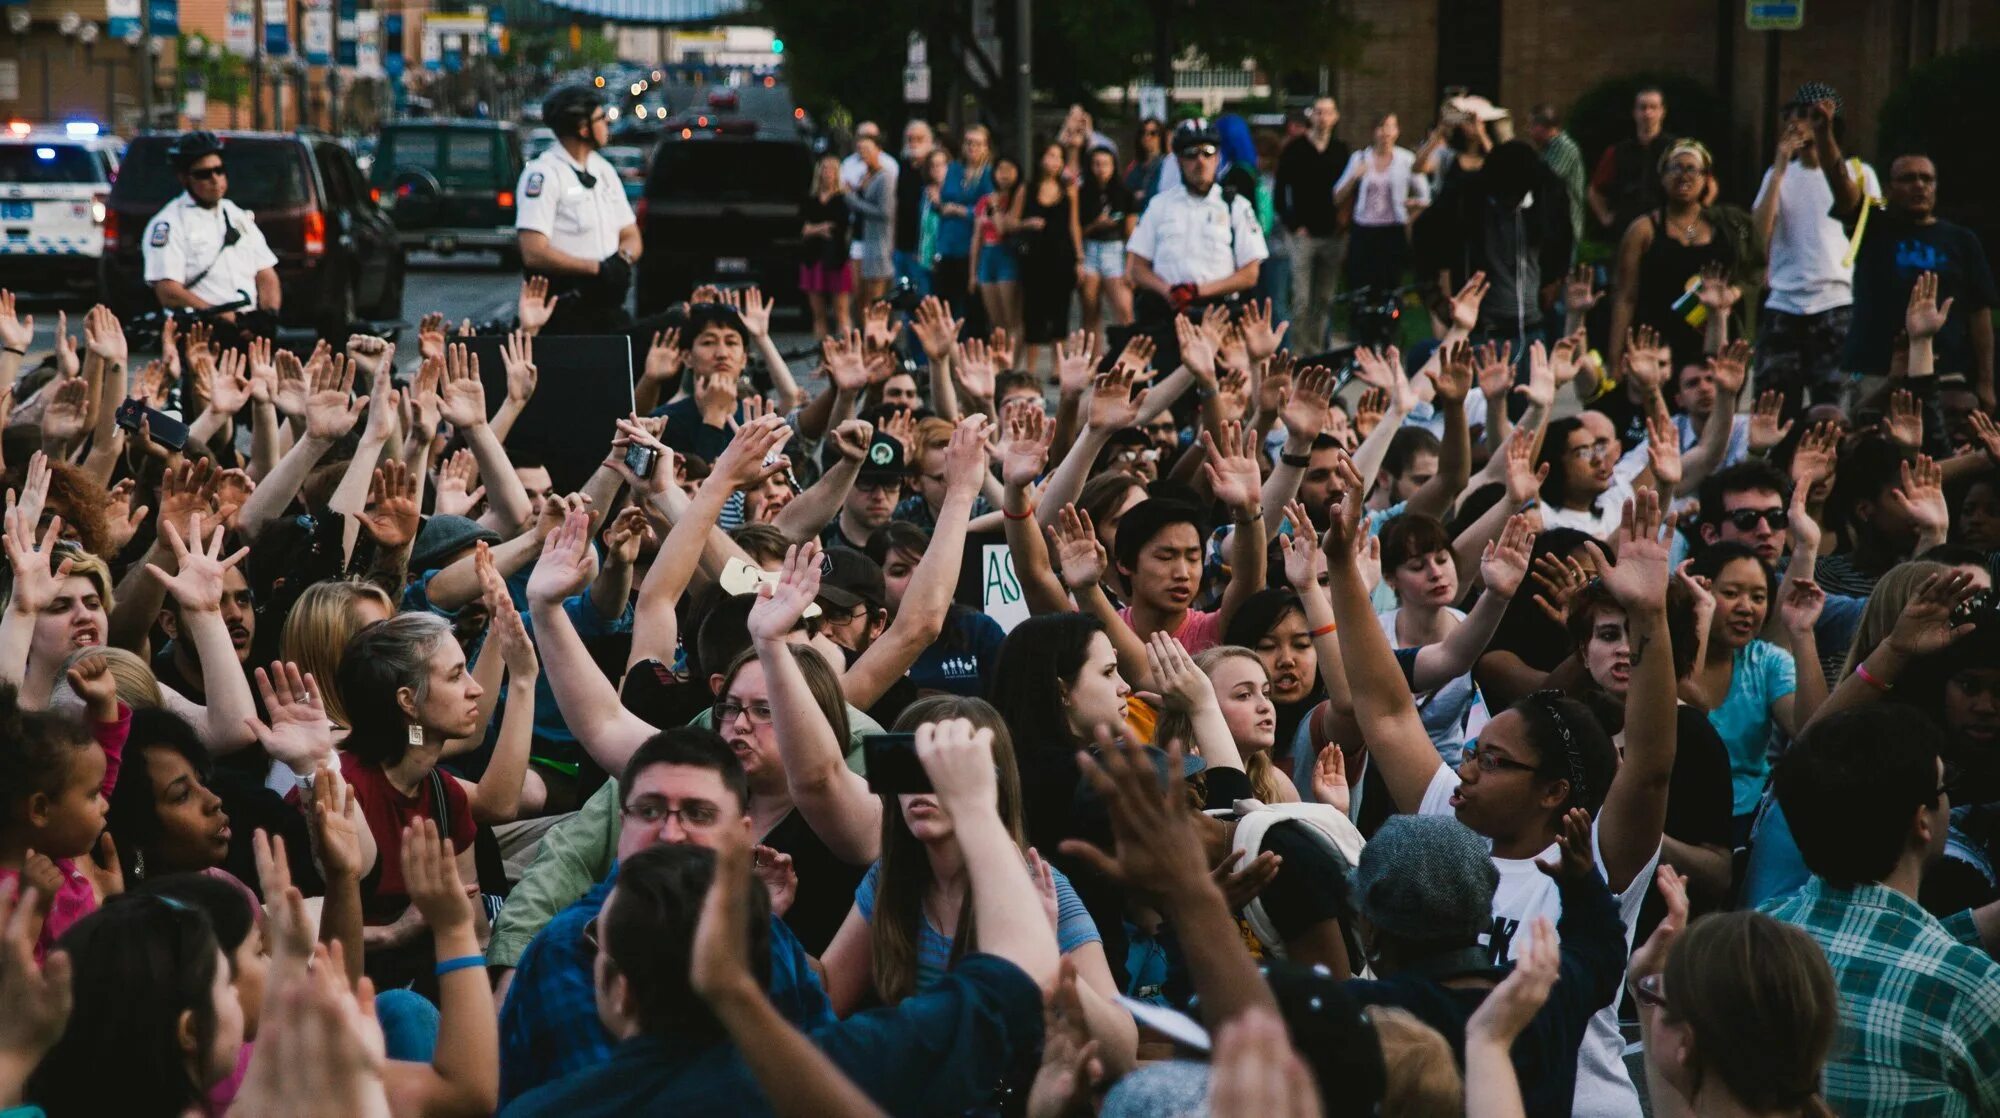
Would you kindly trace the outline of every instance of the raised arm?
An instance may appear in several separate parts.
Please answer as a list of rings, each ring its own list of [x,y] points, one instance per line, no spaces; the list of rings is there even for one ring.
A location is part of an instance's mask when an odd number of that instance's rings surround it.
[[[1003,478],[1002,527],[1023,596],[1032,614],[1067,612],[1072,606],[1067,591],[1051,564],[1047,541],[1035,520],[1032,487],[1045,467],[1053,429],[1039,401],[1016,399],[1003,412],[1004,434],[999,448]]]
[[[1441,441],[1438,472],[1417,490],[1408,501],[1408,511],[1442,517],[1465,486],[1469,475],[1471,455],[1469,433],[1463,404],[1471,389],[1473,372],[1470,348],[1462,341],[1440,351],[1441,360],[1426,367],[1435,389],[1433,402],[1444,419],[1445,434]]]
[[[818,543],[790,548],[778,584],[762,587],[748,618],[749,631],[769,688],[773,728],[793,802],[816,835],[845,863],[864,866],[879,856],[882,801],[870,792],[866,780],[845,765],[844,748],[817,702],[786,638],[818,594],[820,576]]]
[[[161,525],[179,569],[171,576],[156,566],[148,569],[178,602],[183,632],[194,648],[202,668],[206,692],[205,719],[195,727],[211,752],[229,753],[256,740],[247,721],[257,712],[245,677],[240,668],[232,641],[220,613],[225,573],[250,554],[247,546],[224,558],[222,547],[224,529],[218,522],[203,545],[203,518],[198,514],[190,518],[188,531],[195,547],[188,548],[174,523],[163,521]]]
[[[1097,376],[1093,384],[1085,430],[1046,481],[1036,517],[1043,528],[1053,525],[1058,510],[1077,499],[1099,454],[1113,431],[1139,423],[1142,408],[1149,394],[1149,389],[1141,388],[1133,392],[1135,372],[1121,365]]]
[[[1414,395],[1407,378],[1403,377],[1400,354],[1395,346],[1379,352],[1357,347],[1353,356],[1360,368],[1360,377],[1364,382],[1388,392],[1390,401],[1389,409],[1362,441],[1352,456],[1352,467],[1367,486],[1372,487],[1379,473],[1395,434],[1414,405]]]
[[[1103,627],[1114,649],[1121,674],[1137,688],[1151,686],[1151,671],[1144,644],[1111,604],[1100,583],[1109,566],[1106,550],[1095,534],[1090,515],[1070,504],[1059,510],[1058,523],[1051,533],[1060,565],[1062,582],[1074,596],[1077,609],[1096,618]]]
[[[1526,516],[1510,516],[1497,539],[1485,543],[1479,570],[1486,589],[1465,619],[1440,642],[1419,649],[1410,684],[1419,690],[1433,690],[1470,671],[1491,640],[1512,599],[1527,574],[1533,535]]]
[[[657,730],[621,705],[616,689],[597,665],[562,605],[567,599],[581,593],[596,571],[586,531],[566,532],[572,517],[565,517],[564,527],[551,535],[529,581],[527,591],[536,637],[558,708],[570,730],[594,760],[608,772],[621,772],[633,753]]]
[[[1722,464],[1729,444],[1751,358],[1749,343],[1739,340],[1728,344],[1708,362],[1716,383],[1716,401],[1695,447],[1683,456],[1682,474],[1673,492],[1684,497],[1698,491],[1701,483]]]
[[[538,382],[538,368],[534,362],[532,335],[517,330],[503,341],[502,357],[506,373],[506,398],[489,421],[496,438],[504,443],[537,388]]]
[[[1278,460],[1264,484],[1260,503],[1266,541],[1275,538],[1280,530],[1280,516],[1285,505],[1295,498],[1315,440],[1323,428],[1334,384],[1332,371],[1322,366],[1311,366],[1290,374],[1290,355],[1282,352],[1272,359],[1266,374],[1266,387],[1273,378],[1283,377],[1292,380],[1278,416],[1285,426],[1286,435]]]
[[[775,523],[789,540],[800,541],[816,537],[837,515],[852,490],[874,434],[873,425],[864,420],[850,419],[839,424],[831,433],[831,443],[838,455],[837,460],[827,467],[813,484],[798,494],[780,510]]]
[[[498,1012],[484,966],[460,966],[438,973],[439,1014],[437,1042],[430,1065],[392,1060],[384,1073],[399,1114],[488,1113],[498,1106],[500,1086]],[[435,959],[441,963],[482,957],[468,887],[461,881],[449,836],[439,836],[435,821],[424,819],[405,827],[401,844],[402,870],[407,892],[432,932]]]
[[[533,733],[534,709],[539,666],[533,642],[529,638],[518,611],[509,606],[495,610],[487,636],[507,667],[508,688],[504,711],[491,759],[470,797],[470,807],[476,822],[486,826],[513,821],[518,815]],[[560,532],[574,532],[585,537],[586,548],[590,531],[588,514],[577,509],[568,515]]]
[[[1362,480],[1350,461],[1337,464],[1336,483],[1340,493],[1339,504],[1330,512],[1327,541],[1330,593],[1356,716],[1368,745],[1370,756],[1383,776],[1399,811],[1415,812],[1442,762],[1422,723],[1409,688],[1381,626],[1377,624],[1357,556],[1366,535]]]
[[[1935,573],[1917,585],[1887,638],[1866,653],[1856,667],[1809,717],[1801,720],[1806,726],[1833,714],[1884,699],[1898,683],[1910,663],[1942,651],[1974,629],[1972,624],[1953,625],[1952,613],[1979,589],[1964,570],[1952,569]]]
[[[262,480],[238,513],[238,531],[245,540],[254,543],[266,527],[288,508],[319,461],[354,427],[369,401],[350,397],[354,370],[343,361],[338,364],[328,361],[311,370],[304,397],[305,433]],[[297,359],[283,350],[276,357],[283,391],[287,375],[295,381],[306,379],[307,371],[297,370]]]
[[[947,305],[935,295],[926,297],[919,305],[913,319],[913,332],[926,356],[930,369],[932,409],[941,417],[956,422],[960,415],[952,366],[952,357],[964,319],[953,318]]]
[[[805,396],[783,355],[775,343],[769,326],[775,302],[764,296],[760,289],[753,286],[733,297],[731,301],[764,363],[782,410],[787,412],[804,404]]]
[[[1617,564],[1610,564],[1595,543],[1587,544],[1595,559],[1599,578],[1626,612],[1632,676],[1625,701],[1625,753],[1598,814],[1598,839],[1606,882],[1614,892],[1622,892],[1653,857],[1660,844],[1666,817],[1668,789],[1676,751],[1676,683],[1666,612],[1672,515],[1663,518],[1660,493],[1640,491],[1627,503],[1617,540]]]
[[[1216,500],[1230,508],[1234,519],[1230,545],[1231,576],[1218,605],[1217,626],[1224,629],[1247,599],[1265,586],[1268,539],[1262,527],[1261,491],[1258,461],[1238,422],[1224,423],[1219,442],[1205,430],[1200,436],[1209,458],[1202,466]]]
[[[1245,770],[1245,763],[1226,719],[1221,712],[1212,683],[1177,640],[1163,632],[1154,634],[1146,641],[1146,651],[1152,677],[1166,709],[1187,717],[1192,725],[1193,742],[1182,744],[1201,756],[1211,769]]]
[[[947,490],[928,547],[911,576],[894,620],[842,677],[841,686],[850,703],[860,708],[872,707],[942,633],[959,578],[972,506],[987,473],[986,416],[980,415],[963,419],[954,431],[946,453]]]
[[[447,347],[445,377],[440,389],[442,417],[454,427],[477,459],[488,499],[488,512],[481,521],[506,536],[518,532],[535,515],[532,505],[499,438],[488,421],[484,389],[480,380],[477,355],[469,355],[461,343]]]

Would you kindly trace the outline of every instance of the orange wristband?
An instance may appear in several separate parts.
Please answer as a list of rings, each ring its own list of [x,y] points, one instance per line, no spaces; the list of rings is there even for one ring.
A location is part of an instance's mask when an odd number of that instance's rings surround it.
[[[1338,624],[1330,622],[1330,623],[1310,631],[1309,636],[1315,638],[1336,633]]]

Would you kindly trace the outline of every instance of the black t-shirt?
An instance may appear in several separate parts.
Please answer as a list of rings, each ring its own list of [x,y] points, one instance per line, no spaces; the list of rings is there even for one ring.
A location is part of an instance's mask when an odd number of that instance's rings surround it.
[[[1937,373],[1971,373],[1973,364],[1967,321],[2000,304],[1994,277],[1979,238],[1970,229],[1942,219],[1923,226],[1886,211],[1870,217],[1854,267],[1852,318],[1842,362],[1846,371],[1874,375],[1887,375],[1898,333],[1903,329],[1910,293],[1919,274],[1930,271],[1939,275],[1938,301],[1955,300],[1949,319],[1933,344]]]
[[[894,226],[894,250],[912,254],[918,249],[921,236],[922,198],[927,184],[927,172],[923,160],[905,156],[896,186],[897,205]]]
[[[761,844],[792,857],[798,881],[793,905],[783,918],[809,954],[817,957],[825,951],[853,905],[855,893],[867,867],[850,865],[838,859],[795,809],[764,837]]]
[[[1301,135],[1288,142],[1280,153],[1274,178],[1276,211],[1285,228],[1296,231],[1303,227],[1311,236],[1329,237],[1338,233],[1338,208],[1333,201],[1333,189],[1350,158],[1351,148],[1340,139],[1330,137],[1324,150],[1316,147],[1308,136]]]
[[[808,265],[817,264],[832,266],[844,265],[847,259],[851,217],[844,196],[837,193],[823,202],[814,194],[809,194],[800,205],[800,224],[834,223],[831,235],[807,237],[801,241],[801,262]]]
[[[1088,178],[1079,186],[1078,203],[1078,218],[1086,240],[1099,241],[1118,241],[1124,239],[1123,217],[1137,213],[1137,203],[1131,190],[1115,174],[1109,183],[1102,186]],[[1099,218],[1108,218],[1121,222],[1115,227],[1093,233],[1088,227]]]
[[[1733,793],[1727,749],[1704,711],[1682,704],[1676,709],[1676,755],[1670,778],[1664,834],[1689,845],[1719,845],[1727,849],[1733,844]],[[1656,890],[1648,890],[1635,926],[1634,943],[1643,943],[1664,916],[1665,906]]]

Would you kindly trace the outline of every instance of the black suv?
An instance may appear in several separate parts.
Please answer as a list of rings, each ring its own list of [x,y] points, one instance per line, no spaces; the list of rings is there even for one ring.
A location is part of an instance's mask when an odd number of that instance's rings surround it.
[[[687,298],[695,287],[705,283],[732,285],[754,283],[786,304],[796,303],[802,221],[800,204],[809,190],[814,153],[803,140],[695,132],[669,132],[657,148],[645,193],[636,208],[646,250],[638,265],[636,300],[639,315],[653,314]]]
[[[332,138],[312,133],[222,132],[223,156],[230,173],[228,198],[251,213],[275,256],[283,293],[282,326],[308,328],[340,338],[360,319],[395,320],[402,316],[405,258],[387,214],[375,203],[352,155]],[[158,306],[145,280],[140,241],[150,220],[182,191],[167,153],[178,134],[150,133],[133,138],[109,196],[105,235],[103,287],[105,302],[126,317]]]
[[[515,231],[515,191],[524,166],[521,139],[515,125],[484,120],[425,120],[384,125],[370,173],[371,193],[392,216],[402,245],[449,254],[463,248],[499,250],[503,267],[511,270],[520,267]]]

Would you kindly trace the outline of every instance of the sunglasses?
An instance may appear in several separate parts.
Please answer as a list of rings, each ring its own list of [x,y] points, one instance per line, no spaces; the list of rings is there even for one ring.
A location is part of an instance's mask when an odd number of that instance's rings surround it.
[[[1788,511],[1783,508],[1751,509],[1733,509],[1726,514],[1726,518],[1731,525],[1739,531],[1753,531],[1760,520],[1774,531],[1787,530],[1789,523]]]
[[[1207,144],[1189,147],[1178,151],[1177,155],[1182,159],[1203,158],[1216,158],[1219,154],[1219,148],[1215,145]]]
[[[211,167],[191,170],[188,173],[189,177],[198,181],[208,181],[218,177],[226,177],[226,169],[221,163]]]
[[[1640,1005],[1664,1011],[1670,1009],[1663,990],[1663,975],[1656,973],[1646,975],[1630,983],[1629,988],[1634,998]]]

